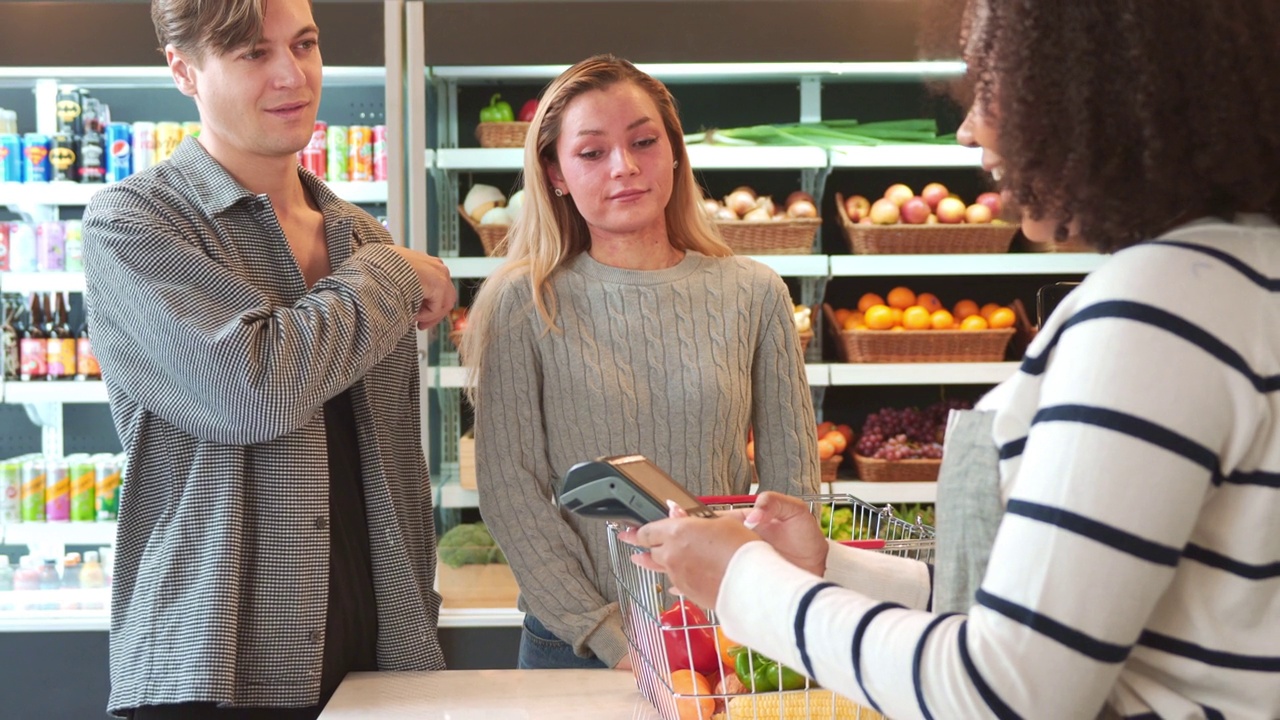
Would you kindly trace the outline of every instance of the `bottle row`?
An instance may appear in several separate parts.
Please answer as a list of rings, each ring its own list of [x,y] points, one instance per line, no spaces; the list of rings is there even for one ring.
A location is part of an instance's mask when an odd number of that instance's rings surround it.
[[[83,232],[81,220],[66,220],[62,221],[45,221],[36,223],[0,221],[0,272],[83,272]]]
[[[16,568],[12,566],[8,555],[0,555],[0,611],[100,609],[106,607],[101,595],[75,593],[70,591],[103,589],[110,586],[110,548],[104,548],[100,551],[86,551],[82,560],[79,552],[69,552],[60,560],[48,557],[42,561],[35,556],[22,555]],[[55,594],[49,591],[64,591]]]
[[[47,458],[39,454],[31,454],[0,461],[0,524],[59,522],[111,522],[117,519],[121,483],[125,456],[108,453],[93,454],[81,453],[59,458]]]
[[[3,322],[0,326],[3,372],[6,380],[96,380],[101,378],[101,371],[91,346],[87,321],[82,323],[78,331],[73,331],[69,323],[66,298],[63,293],[34,294],[30,296],[24,315],[21,299],[16,302],[8,301],[9,296],[0,297],[0,305],[3,309]]]

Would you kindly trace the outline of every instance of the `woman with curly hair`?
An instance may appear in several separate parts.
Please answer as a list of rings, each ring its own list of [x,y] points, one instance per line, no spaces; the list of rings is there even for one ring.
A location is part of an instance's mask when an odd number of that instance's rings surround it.
[[[985,0],[971,11],[966,53],[977,96],[961,138],[983,148],[984,165],[1022,209],[1024,233],[1043,243],[1078,238],[1114,255],[1061,303],[1039,332],[1017,374],[983,398],[975,414],[952,417],[939,484],[939,554],[936,580],[922,563],[847,548],[824,541],[805,505],[765,494],[754,509],[711,520],[676,518],[646,525],[630,537],[653,551],[638,562],[670,573],[672,583],[715,610],[728,635],[893,718],[1236,718],[1280,718],[1280,390],[1280,4],[1270,0],[1071,0]],[[984,547],[980,520],[994,520]]]

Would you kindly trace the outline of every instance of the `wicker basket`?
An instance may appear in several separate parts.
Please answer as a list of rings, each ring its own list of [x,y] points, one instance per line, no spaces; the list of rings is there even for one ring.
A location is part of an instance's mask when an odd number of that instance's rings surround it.
[[[827,327],[832,329],[833,343],[842,362],[853,363],[971,362],[996,362],[1004,360],[1008,343],[1015,333],[1015,328],[980,330],[925,330],[907,331],[885,330],[839,330],[834,313],[829,304],[823,304]]]
[[[801,218],[775,221],[722,221],[716,223],[723,238],[735,253],[745,255],[771,255],[775,254],[792,255],[811,254],[816,234],[822,223],[818,218]]]
[[[486,122],[477,125],[475,134],[482,148],[520,148],[524,147],[526,136],[531,123],[527,122]]]
[[[487,255],[492,256],[506,255],[505,239],[510,227],[506,225],[481,225],[467,214],[463,206],[459,204],[457,208],[459,213],[478,235]]]
[[[1044,242],[1032,241],[1024,236],[1020,236],[1017,243],[1017,247],[1024,252],[1035,253],[1098,253],[1097,249],[1078,239],[1070,239],[1064,242]]]
[[[821,461],[820,483],[831,483],[836,481],[838,468],[843,460],[843,455],[835,455],[830,458]]]
[[[994,224],[870,225],[851,222],[845,210],[843,196],[837,193],[836,204],[842,228],[853,254],[995,254],[1008,252],[1019,226],[1008,224]]]
[[[936,482],[941,464],[941,459],[916,459],[892,461],[869,458],[856,454],[853,456],[859,479],[864,482]]]

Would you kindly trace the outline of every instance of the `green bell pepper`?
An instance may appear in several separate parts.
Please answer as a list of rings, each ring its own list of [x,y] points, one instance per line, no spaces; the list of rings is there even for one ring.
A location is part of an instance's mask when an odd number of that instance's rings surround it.
[[[734,656],[736,676],[750,692],[769,692],[779,690],[789,690],[804,689],[807,681],[803,675],[759,653],[739,645],[728,650]]]
[[[480,110],[480,122],[512,122],[514,119],[514,114],[510,104],[505,101],[500,100],[501,94],[494,94],[491,98],[489,105]]]

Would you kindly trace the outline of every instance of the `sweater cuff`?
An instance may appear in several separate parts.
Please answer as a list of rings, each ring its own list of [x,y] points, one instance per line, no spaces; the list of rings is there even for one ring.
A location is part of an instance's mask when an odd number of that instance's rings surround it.
[[[600,660],[610,668],[616,668],[623,658],[627,657],[629,650],[628,642],[622,629],[618,606],[614,604],[611,608],[611,612],[584,641],[587,648]]]
[[[410,263],[394,250],[391,245],[384,243],[371,243],[358,248],[351,259],[362,264],[379,274],[387,285],[396,290],[403,301],[410,317],[416,315],[424,299],[422,288],[416,273]]]
[[[901,604],[909,609],[927,610],[932,587],[928,565],[922,562],[874,551],[845,546],[829,540],[829,548],[825,579],[874,599]]]

